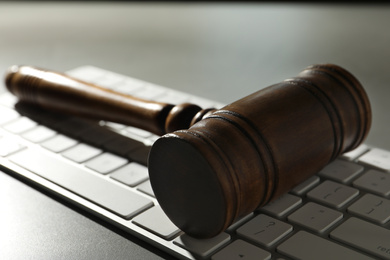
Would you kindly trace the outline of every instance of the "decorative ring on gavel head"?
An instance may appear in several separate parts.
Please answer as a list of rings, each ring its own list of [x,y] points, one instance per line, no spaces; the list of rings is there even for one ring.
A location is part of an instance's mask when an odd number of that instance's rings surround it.
[[[371,123],[371,111],[368,98],[364,90],[356,78],[344,69],[334,65],[326,64],[308,67],[297,76],[254,93],[216,111],[186,130],[177,131],[159,138],[154,144],[151,150],[148,163],[150,179],[155,195],[166,214],[177,226],[189,235],[200,238],[212,237],[223,231],[237,220],[287,192],[296,185],[317,172],[328,163],[343,153],[357,147],[367,136]]]

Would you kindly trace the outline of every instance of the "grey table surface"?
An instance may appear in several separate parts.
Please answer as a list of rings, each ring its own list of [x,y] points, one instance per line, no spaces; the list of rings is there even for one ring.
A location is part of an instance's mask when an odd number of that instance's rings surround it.
[[[319,63],[332,63],[340,65],[352,72],[362,83],[370,97],[373,113],[373,125],[366,144],[390,150],[390,140],[388,136],[390,125],[390,89],[388,85],[390,78],[390,5],[353,5],[266,3],[183,4],[176,3],[74,2],[0,2],[0,73],[4,72],[10,65],[19,64],[34,65],[60,71],[66,71],[82,65],[92,65],[225,103],[231,102],[259,89],[293,76],[309,65]],[[149,259],[168,258],[164,254],[139,240],[105,224],[41,190],[7,174],[0,173],[0,259]],[[6,91],[1,84],[1,92]]]

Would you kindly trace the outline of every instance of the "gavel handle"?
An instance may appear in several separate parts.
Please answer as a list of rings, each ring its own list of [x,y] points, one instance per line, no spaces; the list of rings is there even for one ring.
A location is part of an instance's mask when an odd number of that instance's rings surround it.
[[[6,88],[22,101],[33,103],[50,110],[96,119],[109,121],[137,127],[151,132],[160,135],[182,129],[186,129],[201,119],[213,109],[207,109],[203,110],[197,105],[186,103],[174,106],[170,104],[145,100],[109,90],[105,88],[73,78],[64,74],[29,66],[13,66],[8,69],[5,78]]]

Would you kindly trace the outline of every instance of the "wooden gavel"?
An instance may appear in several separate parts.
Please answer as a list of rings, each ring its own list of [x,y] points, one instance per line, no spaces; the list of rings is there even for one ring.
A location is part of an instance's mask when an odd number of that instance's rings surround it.
[[[174,224],[191,236],[202,238],[215,236],[237,220],[283,194],[318,171],[341,154],[357,147],[367,136],[371,123],[371,111],[368,97],[358,80],[346,70],[336,65],[324,64],[309,66],[297,76],[261,90],[228,105],[219,110],[211,109],[202,110],[199,106],[188,104],[174,105],[149,101],[118,93],[58,73],[27,66],[14,66],[9,69],[5,79],[7,88],[22,101],[35,103],[47,109],[136,126],[160,135],[166,133],[153,144],[148,160],[150,180],[156,197],[164,211]]]

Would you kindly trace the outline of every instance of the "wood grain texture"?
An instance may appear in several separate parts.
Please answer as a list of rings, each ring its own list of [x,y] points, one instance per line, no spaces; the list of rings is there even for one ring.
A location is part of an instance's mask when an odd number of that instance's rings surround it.
[[[285,193],[304,180],[318,172],[322,168],[341,154],[358,146],[367,135],[371,124],[371,111],[368,97],[359,82],[349,72],[337,66],[328,64],[308,67],[296,77],[268,87],[241,99],[213,113],[186,130],[178,131],[164,136],[155,142],[149,157],[149,167],[150,179],[155,193],[162,207],[175,224],[190,235],[201,238],[215,236],[237,220]]]
[[[343,68],[330,64],[309,66],[297,76],[261,90],[228,105],[219,110],[201,108],[192,104],[175,105],[148,101],[106,90],[98,86],[70,78],[63,74],[26,66],[11,68],[6,77],[6,87],[23,101],[38,104],[42,107],[63,112],[132,125],[159,134],[168,133],[156,141],[151,150],[148,163],[150,179],[155,195],[168,217],[180,228],[191,236],[204,238],[215,236],[237,220],[285,193],[296,185],[314,174],[341,154],[358,146],[367,136],[371,123],[371,109],[367,95],[358,80]]]

